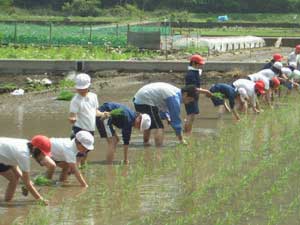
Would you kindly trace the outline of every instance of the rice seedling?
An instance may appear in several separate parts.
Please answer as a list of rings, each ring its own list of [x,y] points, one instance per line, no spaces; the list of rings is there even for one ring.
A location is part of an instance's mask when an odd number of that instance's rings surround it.
[[[72,92],[68,90],[64,90],[60,91],[60,92],[56,99],[57,100],[69,101],[73,98],[75,94]]]
[[[110,116],[113,118],[118,118],[124,116],[124,110],[122,108],[118,108],[116,109],[115,109],[110,112]]]
[[[50,185],[52,183],[51,180],[47,179],[45,176],[39,175],[40,176],[35,177],[34,182],[35,185],[43,186],[44,185]]]
[[[267,110],[257,117],[244,118],[240,123],[223,127],[218,131],[217,135],[203,138],[190,138],[188,146],[177,146],[172,149],[161,152],[160,160],[149,161],[142,156],[129,166],[119,165],[104,168],[96,165],[85,171],[90,181],[90,187],[88,191],[75,199],[65,201],[63,213],[48,223],[62,224],[65,218],[69,218],[73,221],[81,221],[83,225],[89,217],[100,218],[103,224],[258,224],[281,224],[287,221],[296,221],[300,203],[298,175],[300,171],[298,148],[300,142],[297,134],[300,132],[299,121],[299,109],[300,103],[291,96],[283,100],[289,105],[273,110]],[[156,157],[157,151],[152,151],[151,156]],[[45,217],[49,216],[46,212],[40,211]]]
[[[222,100],[223,100],[225,96],[223,96],[225,95],[219,92],[214,92],[216,93],[212,93],[212,97]]]

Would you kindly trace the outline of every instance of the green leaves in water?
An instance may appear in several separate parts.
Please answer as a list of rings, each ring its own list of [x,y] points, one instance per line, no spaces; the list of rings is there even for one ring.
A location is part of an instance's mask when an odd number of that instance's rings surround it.
[[[42,186],[51,185],[51,180],[49,180],[49,179],[45,177],[40,175],[41,176],[37,176],[34,180],[34,184],[37,185]]]
[[[212,93],[212,97],[213,97],[223,100],[225,96],[223,96],[225,95],[219,92],[214,92],[216,93]]]
[[[73,92],[66,90],[62,90],[59,94],[57,98],[56,99],[58,100],[69,101],[73,98],[74,94]]]
[[[119,117],[120,117],[124,116],[124,112],[123,109],[119,108],[118,108],[116,109],[115,109],[110,112],[111,117],[113,118],[116,117],[114,118]]]

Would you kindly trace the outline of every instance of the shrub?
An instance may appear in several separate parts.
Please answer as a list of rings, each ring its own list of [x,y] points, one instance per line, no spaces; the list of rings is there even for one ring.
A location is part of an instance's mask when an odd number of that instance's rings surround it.
[[[62,10],[66,13],[70,15],[81,16],[85,17],[90,16],[96,16],[100,15],[100,11],[99,7],[101,2],[96,0],[74,0],[70,3],[71,2],[67,2],[63,5]]]
[[[143,14],[144,13],[140,10],[134,5],[127,4],[123,6],[119,5],[118,5],[109,10],[109,14],[113,15],[111,16],[128,17],[141,17]]]
[[[171,17],[170,15],[172,21],[174,22],[183,23],[188,22],[190,18],[190,14],[186,11],[179,11],[181,12],[177,12],[171,13]]]

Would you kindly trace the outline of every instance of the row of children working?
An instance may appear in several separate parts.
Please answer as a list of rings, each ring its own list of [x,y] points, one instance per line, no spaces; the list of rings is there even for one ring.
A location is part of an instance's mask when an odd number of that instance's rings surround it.
[[[248,105],[252,106],[255,113],[259,113],[261,109],[257,97],[262,95],[267,103],[272,107],[271,94],[278,88],[281,83],[289,87],[300,86],[294,81],[295,77],[300,77],[296,62],[290,61],[287,67],[283,67],[279,54],[274,54],[274,61],[267,65],[270,67],[229,84],[223,83],[214,84],[209,90],[200,87],[202,70],[205,63],[204,59],[199,55],[193,55],[190,60],[190,64],[185,79],[186,86],[180,89],[170,84],[161,82],[147,84],[138,90],[134,96],[133,101],[135,111],[124,105],[113,102],[107,102],[99,107],[97,95],[88,90],[92,82],[88,74],[78,74],[75,81],[77,93],[71,101],[69,120],[72,124],[72,138],[49,138],[43,135],[36,135],[31,140],[11,138],[0,138],[0,174],[8,180],[5,196],[5,201],[11,201],[16,190],[20,178],[22,178],[25,187],[23,191],[28,191],[38,200],[48,205],[47,200],[42,197],[36,189],[30,179],[30,159],[31,155],[41,166],[47,167],[47,178],[52,179],[56,167],[61,167],[60,181],[64,182],[70,174],[74,174],[82,187],[89,187],[78,168],[79,163],[83,163],[86,159],[88,152],[94,150],[94,133],[97,128],[101,137],[106,138],[108,143],[107,160],[110,164],[113,160],[114,155],[119,139],[115,131],[114,127],[121,129],[124,149],[124,163],[128,164],[128,148],[133,127],[143,132],[143,145],[150,145],[150,134],[153,133],[156,147],[160,147],[163,143],[164,124],[161,120],[167,120],[174,130],[180,143],[187,144],[182,133],[191,134],[194,118],[199,112],[199,94],[204,94],[211,99],[214,105],[222,107],[233,113],[235,119],[240,120],[239,111],[246,113],[248,109]],[[187,117],[183,127],[180,110],[182,102],[185,106]],[[229,101],[229,107],[225,100]],[[118,113],[112,113],[119,109]]]

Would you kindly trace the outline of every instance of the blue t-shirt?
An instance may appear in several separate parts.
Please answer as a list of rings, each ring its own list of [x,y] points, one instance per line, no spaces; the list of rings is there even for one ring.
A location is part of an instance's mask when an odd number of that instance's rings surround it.
[[[128,107],[124,105],[118,103],[112,102],[107,102],[105,103],[99,107],[99,111],[103,112],[105,111],[109,112],[115,109],[117,109],[121,108],[123,111],[123,115],[119,117],[112,117],[109,121],[109,123],[117,127],[122,130],[122,136],[124,144],[128,146],[130,139],[132,131],[132,127],[134,123],[135,119],[137,115],[135,112]]]
[[[200,80],[199,70],[197,69],[198,70],[194,69],[190,69],[190,67],[185,77],[185,84],[188,85],[194,85],[199,88],[201,84],[201,78]]]
[[[230,108],[233,109],[235,104],[235,98],[237,94],[237,91],[236,93],[235,88],[230,85],[223,83],[220,83],[213,85],[211,89],[211,92],[215,93],[218,92],[222,93],[229,101]]]

